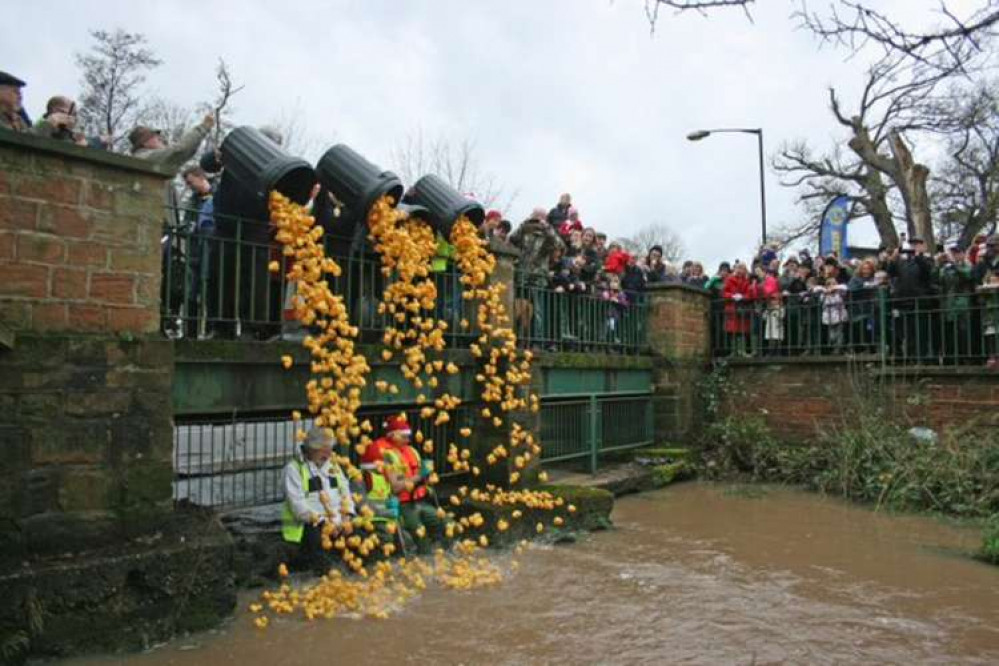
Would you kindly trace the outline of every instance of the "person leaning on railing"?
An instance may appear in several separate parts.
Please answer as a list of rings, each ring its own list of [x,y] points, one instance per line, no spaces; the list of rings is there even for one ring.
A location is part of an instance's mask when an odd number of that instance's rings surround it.
[[[975,287],[973,268],[967,260],[962,246],[954,245],[942,259],[935,278],[940,290],[940,323],[944,358],[950,363],[957,363],[973,354],[975,342],[972,335],[972,316]]]
[[[726,335],[726,347],[735,354],[741,356],[749,356],[749,337],[752,323],[753,301],[756,297],[757,291],[755,284],[750,280],[748,269],[745,263],[738,262],[732,273],[725,279],[722,291],[722,297],[725,301],[724,308],[724,328]]]
[[[553,228],[546,220],[546,214],[543,208],[535,208],[530,217],[524,221],[510,237],[510,242],[521,251],[519,264],[524,288],[527,290],[530,309],[530,319],[532,323],[530,337],[534,339],[544,339],[546,322],[544,318],[546,300],[544,294],[547,284],[549,261],[555,249],[561,242]]]
[[[999,369],[999,267],[994,267],[985,275],[984,284],[977,288],[982,314],[982,335],[983,347],[986,358],[986,367],[993,369]]]
[[[876,352],[875,341],[883,332],[879,330],[879,282],[876,277],[877,265],[874,259],[868,258],[862,261],[847,284],[850,319],[850,340],[853,350],[859,352]]]

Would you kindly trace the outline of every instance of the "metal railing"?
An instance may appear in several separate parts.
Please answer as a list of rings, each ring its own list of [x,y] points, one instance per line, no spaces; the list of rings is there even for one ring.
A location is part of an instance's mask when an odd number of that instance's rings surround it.
[[[270,240],[269,224],[258,221],[214,214],[214,229],[199,228],[193,223],[171,224],[164,229],[162,240],[163,264],[161,295],[161,318],[163,330],[168,337],[246,339],[265,340],[280,337],[295,337],[301,333],[291,314],[291,286],[285,277],[287,270],[269,271],[268,265],[274,261],[286,266],[279,247]],[[376,312],[388,279],[382,274],[379,258],[367,251],[357,239],[328,234],[323,237],[326,255],[335,259],[341,268],[341,275],[328,277],[332,291],[344,297],[353,324],[360,329],[362,341],[374,342],[380,339],[390,317]],[[459,321],[473,314],[472,307],[461,298],[461,283],[452,264],[445,271],[432,273],[438,295],[435,319],[448,321],[449,344],[470,340],[476,330],[462,328]]]
[[[646,328],[648,319],[648,306],[645,294],[638,292],[595,292],[571,293],[550,288],[545,276],[534,276],[518,272],[516,278],[513,320],[520,344],[550,351],[595,351],[636,354],[647,352]]]
[[[613,451],[648,446],[654,443],[654,432],[651,393],[647,392],[614,394],[592,394],[551,398],[543,401],[541,411],[541,427],[542,459],[547,462],[554,462],[585,459],[591,474],[597,471],[601,454]]]
[[[174,500],[223,509],[262,505],[283,500],[283,468],[294,455],[296,424],[283,415],[233,420],[211,419],[182,422],[175,426],[174,451]],[[596,471],[601,453],[644,446],[653,443],[651,394],[646,392],[631,393],[561,397],[542,401],[541,417],[542,459],[549,462],[585,459],[591,471]],[[403,412],[426,439],[434,441],[433,464],[443,478],[454,475],[446,461],[448,443],[461,441],[458,431],[464,427],[473,427],[479,419],[479,405],[465,404],[453,411],[449,422],[438,426],[428,419],[420,418],[418,406],[382,406],[362,412],[377,429],[388,415]],[[307,430],[312,425],[309,419],[299,425]],[[352,461],[358,462],[356,450],[350,450]]]
[[[769,301],[718,299],[711,303],[711,331],[713,356],[718,357],[761,357],[866,355],[885,363],[909,363],[951,365],[996,364],[999,321],[999,287],[979,287],[976,291],[911,298],[890,297],[887,287],[838,292],[829,296],[819,291]]]
[[[290,311],[292,289],[285,277],[285,261],[279,247],[271,241],[269,223],[217,214],[211,218],[214,227],[199,226],[193,211],[170,209],[173,222],[165,227],[162,238],[163,266],[161,293],[161,320],[164,333],[169,337],[267,340],[281,337],[293,338],[302,334]],[[540,280],[517,273],[512,319],[521,345],[556,351],[601,351],[636,354],[646,351],[647,303],[644,294],[626,292],[616,300],[602,293],[561,293],[548,287],[547,277]],[[360,329],[362,342],[377,342],[390,318],[376,312],[389,278],[384,277],[379,260],[362,239],[326,234],[323,238],[326,254],[340,263],[341,276],[329,278],[332,291],[343,296],[353,324]],[[438,295],[434,318],[448,322],[447,341],[452,346],[468,345],[478,334],[475,305],[462,298],[462,285],[452,262],[445,270],[433,273]],[[267,266],[277,260],[283,269],[272,273]]]

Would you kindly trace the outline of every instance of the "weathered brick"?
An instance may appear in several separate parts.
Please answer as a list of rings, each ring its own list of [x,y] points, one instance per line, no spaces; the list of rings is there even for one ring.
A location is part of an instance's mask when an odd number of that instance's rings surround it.
[[[72,266],[83,266],[106,267],[107,261],[108,248],[105,244],[97,242],[69,242],[67,246],[68,251],[66,263]]]
[[[22,394],[20,398],[20,416],[27,418],[35,418],[43,420],[59,419],[62,413],[62,393],[58,390],[48,392],[31,392]]]
[[[87,416],[108,415],[126,412],[129,408],[132,397],[130,392],[122,391],[96,390],[98,391],[70,391],[65,394],[65,412],[70,415],[77,416]]]
[[[32,230],[36,228],[39,211],[38,203],[4,196],[0,196],[0,228],[12,230]]]
[[[36,298],[43,298],[48,295],[49,285],[49,270],[48,266],[12,263],[10,264],[0,264],[0,295]]]
[[[143,252],[122,248],[112,248],[110,252],[110,269],[116,271],[135,272],[149,274],[160,274],[161,257],[158,247],[150,251]]]
[[[51,297],[70,300],[82,300],[87,297],[88,289],[88,277],[86,269],[60,268],[54,268],[51,277]]]
[[[150,333],[157,332],[159,325],[159,314],[157,310],[148,308],[137,307],[133,308],[108,308],[108,329],[115,332]]]
[[[67,325],[67,309],[65,303],[36,303],[32,305],[31,313],[32,329],[40,332],[51,331],[61,331],[66,329]]]
[[[139,277],[137,283],[137,304],[150,307],[158,307],[160,296],[160,276],[158,274]]]
[[[92,305],[78,304],[69,303],[67,307],[68,311],[68,328],[76,332],[98,332],[106,330],[107,326],[106,308]]]
[[[14,187],[15,194],[20,197],[30,199],[38,199],[50,202],[77,205],[80,199],[82,180],[50,176],[38,176],[22,175],[17,180]]]
[[[0,260],[5,260],[10,261],[14,259],[15,255],[15,234],[13,233],[0,232]]]
[[[135,303],[135,276],[113,273],[95,273],[91,275],[89,293],[90,298],[97,301],[103,301],[111,303],[127,305]]]
[[[30,326],[30,303],[27,301],[0,301],[0,321],[16,330],[27,330]]]
[[[22,233],[17,236],[17,252],[18,260],[22,262],[36,262],[50,264],[62,264],[66,255],[66,245],[64,241],[54,236],[46,234]]]
[[[134,244],[138,241],[135,221],[121,216],[100,214],[93,217],[92,224],[92,239],[118,245]]]
[[[41,209],[37,225],[38,230],[51,233],[62,238],[68,238],[85,239],[90,235],[92,227],[89,217],[77,207],[50,205],[44,205]]]
[[[4,171],[0,171],[0,195],[4,196],[8,196],[11,192],[11,182],[10,175]]]
[[[113,186],[92,180],[87,182],[84,188],[84,204],[88,207],[103,210],[110,210],[113,205]]]
[[[72,468],[64,472],[59,489],[58,498],[60,508],[64,511],[89,511],[109,508],[115,503],[114,490],[116,484],[111,471],[97,468]]]

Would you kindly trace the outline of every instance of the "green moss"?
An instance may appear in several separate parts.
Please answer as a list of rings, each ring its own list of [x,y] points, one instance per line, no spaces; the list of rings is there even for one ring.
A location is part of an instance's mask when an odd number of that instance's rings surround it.
[[[981,555],[984,560],[992,564],[999,565],[999,513],[992,516],[986,525],[983,534],[983,542],[981,551]]]
[[[692,459],[692,453],[690,449],[678,447],[654,447],[652,448],[645,448],[632,451],[632,459],[639,458],[664,459],[675,461],[681,461],[690,462]]]
[[[668,485],[681,478],[689,471],[689,467],[687,463],[682,460],[677,462],[663,465],[659,465],[652,468],[653,480],[656,487],[662,487]]]

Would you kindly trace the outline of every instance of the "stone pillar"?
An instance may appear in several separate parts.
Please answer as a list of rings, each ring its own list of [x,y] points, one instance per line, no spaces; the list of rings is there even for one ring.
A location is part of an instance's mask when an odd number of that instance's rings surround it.
[[[647,294],[649,299],[648,340],[654,359],[653,382],[654,386],[653,409],[657,443],[685,440],[697,425],[698,416],[697,391],[700,380],[710,359],[710,297],[707,291],[681,284],[655,284],[648,287]]]
[[[106,545],[116,538],[157,528],[158,517],[170,506],[172,475],[172,417],[170,395],[173,367],[172,346],[158,334],[161,261],[160,239],[164,216],[164,187],[169,175],[131,158],[10,132],[0,132],[0,323],[13,339],[0,347],[0,539],[0,551],[14,555]]]

